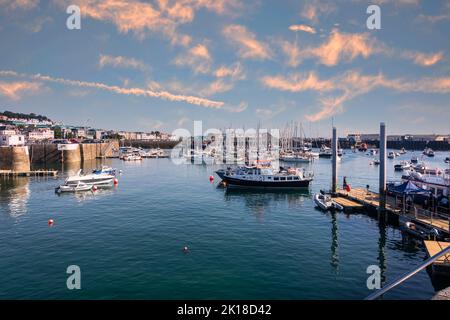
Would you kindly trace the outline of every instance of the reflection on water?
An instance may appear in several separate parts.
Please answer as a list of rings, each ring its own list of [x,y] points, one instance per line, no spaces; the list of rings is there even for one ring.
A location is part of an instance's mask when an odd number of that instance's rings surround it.
[[[331,264],[337,274],[339,271],[339,247],[338,232],[337,213],[332,211],[331,216],[331,231],[332,235],[331,254]]]
[[[77,202],[82,203],[80,202],[94,201],[99,198],[104,196],[113,195],[116,189],[116,187],[112,186],[110,187],[106,187],[100,188],[95,191],[89,190],[91,191],[73,192],[54,193],[59,197],[63,198],[65,197],[69,198],[73,198],[77,200]]]
[[[14,218],[21,216],[27,212],[27,206],[30,195],[29,183],[29,179],[24,177],[8,178],[0,178],[0,207],[5,208],[7,213]]]
[[[269,207],[271,203],[282,202],[286,202],[289,208],[295,208],[300,211],[305,199],[310,199],[310,192],[308,189],[300,190],[284,190],[270,189],[256,188],[252,189],[236,188],[226,188],[224,194],[225,201],[230,202],[236,200],[240,201],[244,200],[245,205],[250,209],[257,214],[263,214],[266,207]]]

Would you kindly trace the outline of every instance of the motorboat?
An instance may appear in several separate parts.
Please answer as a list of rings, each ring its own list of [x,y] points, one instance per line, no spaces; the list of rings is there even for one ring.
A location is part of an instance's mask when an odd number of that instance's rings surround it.
[[[411,169],[411,167],[412,167],[410,163],[406,161],[402,161],[398,164],[395,164],[394,167],[395,171],[401,171]]]
[[[450,163],[450,157],[446,157],[444,161],[446,163]]]
[[[394,159],[396,156],[395,152],[391,151],[388,153],[388,154],[387,158],[392,159]]]
[[[417,164],[419,160],[417,156],[413,156],[411,159],[411,163],[413,164]]]
[[[113,175],[115,176],[117,172],[117,169],[113,168],[109,166],[103,166],[99,169],[95,169],[91,172],[94,174],[108,174]]]
[[[434,151],[430,148],[426,148],[423,152],[423,154],[429,157],[434,157],[435,155]]]
[[[402,148],[399,153],[402,155],[407,153],[406,149],[403,147]]]
[[[368,145],[366,143],[362,143],[358,146],[358,150],[362,152],[366,152],[368,148]]]
[[[167,158],[169,157],[167,153],[163,150],[159,148],[155,148],[157,149],[152,149],[145,153],[144,157],[149,158]]]
[[[138,152],[131,152],[133,153],[124,154],[122,158],[122,160],[127,161],[138,161],[142,160],[142,157],[140,153]]]
[[[405,233],[415,238],[421,239],[424,240],[439,240],[443,239],[443,235],[437,229],[433,228],[428,228],[419,224],[415,223],[411,221],[407,221],[400,226],[400,230],[404,233]]]
[[[285,162],[304,163],[308,163],[313,161],[314,157],[309,154],[309,152],[305,152],[301,153],[291,153],[285,154],[280,156],[279,160]]]
[[[76,192],[91,191],[93,187],[93,186],[80,181],[79,180],[77,184],[67,184],[57,187],[55,191],[58,193],[69,192]]]
[[[92,185],[99,186],[109,185],[114,182],[115,176],[110,174],[104,173],[93,173],[84,175],[82,174],[82,170],[80,169],[77,173],[76,175],[70,176],[65,180],[65,184],[63,185],[70,186],[76,186],[80,183],[83,183],[90,186],[94,186]]]
[[[333,201],[331,196],[322,192],[321,193],[315,194],[314,197],[314,201],[319,208],[326,211],[329,210],[336,210],[341,211],[344,209],[343,206],[334,201]]]
[[[374,165],[380,165],[380,160],[378,159],[374,159],[372,163]]]
[[[226,169],[217,170],[216,173],[222,180],[223,184],[228,187],[251,187],[274,188],[307,188],[313,179],[313,175],[311,172],[307,173],[305,169],[297,168],[285,168],[281,167],[277,170],[269,165],[265,164],[266,165],[246,166],[241,166],[234,169],[229,167]]]
[[[331,158],[332,156],[332,149],[324,145],[323,144],[319,152],[319,157],[324,158]]]

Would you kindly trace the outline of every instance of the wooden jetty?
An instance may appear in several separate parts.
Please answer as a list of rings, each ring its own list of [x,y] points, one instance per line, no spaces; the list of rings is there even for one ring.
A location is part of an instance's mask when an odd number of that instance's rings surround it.
[[[450,275],[450,254],[447,254],[437,259],[432,265],[433,272],[443,274]],[[428,256],[431,257],[445,249],[450,247],[450,242],[442,242],[438,241],[424,240],[424,243]]]
[[[37,176],[35,177],[57,176],[58,171],[54,170],[43,170],[23,171],[2,170],[0,170],[0,177],[24,177]]]
[[[363,205],[360,203],[349,199],[345,197],[335,197],[337,198],[333,198],[333,201],[343,206],[345,210],[359,210],[363,209]]]
[[[412,221],[421,223],[431,228],[435,228],[448,234],[450,230],[449,227],[449,219],[430,212],[425,212],[425,210],[419,209],[416,213],[406,212],[402,208],[397,206],[396,203],[395,198],[387,196],[386,199],[386,211],[401,217],[404,217]],[[343,199],[349,199],[360,204],[364,207],[375,210],[378,210],[380,203],[380,199],[379,194],[365,189],[356,188],[349,191],[343,190],[338,190],[337,196],[334,200],[342,205],[346,208],[346,203]],[[348,207],[352,207],[351,202]]]

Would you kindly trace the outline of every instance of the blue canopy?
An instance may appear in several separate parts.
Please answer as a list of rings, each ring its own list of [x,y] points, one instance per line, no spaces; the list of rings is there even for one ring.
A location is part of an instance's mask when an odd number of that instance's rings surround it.
[[[431,191],[420,188],[410,181],[407,181],[400,185],[392,187],[389,191],[399,194],[426,194],[431,192]]]

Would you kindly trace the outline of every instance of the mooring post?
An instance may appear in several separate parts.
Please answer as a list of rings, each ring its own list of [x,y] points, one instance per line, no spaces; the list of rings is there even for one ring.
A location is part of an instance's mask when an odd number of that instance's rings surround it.
[[[386,139],[386,129],[385,124],[383,121],[380,125],[380,158],[379,181],[379,210],[384,211],[386,207],[386,160],[387,162],[386,153],[386,148],[387,144]]]
[[[338,181],[337,178],[337,167],[338,147],[337,132],[336,127],[333,127],[332,132],[332,183],[332,192],[335,193],[337,192]]]

